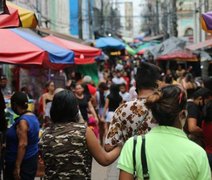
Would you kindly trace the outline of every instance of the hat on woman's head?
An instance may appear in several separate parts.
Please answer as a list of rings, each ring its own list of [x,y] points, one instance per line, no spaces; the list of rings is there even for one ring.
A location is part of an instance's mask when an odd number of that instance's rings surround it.
[[[17,103],[15,104],[22,107],[26,107],[27,104],[28,106],[28,99],[26,94],[22,92],[16,92],[12,95],[11,99],[11,103]]]

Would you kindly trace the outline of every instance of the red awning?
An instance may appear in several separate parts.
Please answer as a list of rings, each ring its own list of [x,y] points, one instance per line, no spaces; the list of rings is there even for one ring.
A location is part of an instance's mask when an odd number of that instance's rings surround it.
[[[212,39],[209,39],[202,42],[198,42],[200,43],[190,45],[186,47],[188,49],[193,51],[196,50],[207,47],[211,46],[212,48]]]
[[[36,27],[38,22],[34,12],[31,11],[24,8],[18,6],[12,3],[7,1],[6,3],[5,12],[2,14],[0,14],[0,28],[17,27],[31,28],[35,28]]]
[[[1,46],[0,51],[0,62],[15,64],[23,64],[38,65],[42,65],[45,58],[46,61],[48,58],[46,52],[41,49],[35,45],[26,40],[9,30],[3,29],[1,30],[0,31]]]
[[[18,9],[15,9],[10,7],[6,7],[5,12],[5,13],[0,15],[0,28],[11,27],[18,27],[20,26],[20,22],[19,18]]]
[[[164,55],[158,57],[157,60],[175,60],[190,61],[197,61],[197,57],[193,54],[192,53],[191,51],[183,50],[179,51],[175,51],[175,52]]]
[[[36,66],[58,70],[71,65],[74,63],[74,52],[46,41],[41,38],[34,35],[26,32],[20,29],[13,28],[15,29],[0,29],[0,38],[1,42],[0,49],[0,63],[6,63],[18,65],[31,66],[31,65]]]
[[[53,36],[48,36],[43,38],[48,41],[49,41],[58,45],[65,48],[72,50],[74,52],[75,56],[74,58],[75,64],[91,64],[95,62],[95,57],[100,55],[101,54],[101,50],[97,48],[91,47],[86,45],[82,45],[82,44],[70,41]]]

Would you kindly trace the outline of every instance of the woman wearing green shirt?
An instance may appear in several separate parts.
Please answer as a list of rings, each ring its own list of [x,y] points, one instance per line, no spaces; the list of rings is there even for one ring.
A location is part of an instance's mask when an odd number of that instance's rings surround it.
[[[159,122],[159,126],[152,129],[149,133],[145,135],[145,147],[147,163],[148,172],[150,180],[210,180],[211,178],[210,169],[205,151],[198,145],[188,139],[186,135],[182,130],[186,120],[185,110],[186,102],[186,93],[178,86],[172,84],[161,89],[161,91],[156,92],[147,98],[146,106],[152,111],[153,117]],[[133,172],[134,173],[133,153],[134,139],[132,136],[125,144],[122,150],[118,165],[120,172],[119,180],[134,180]],[[141,160],[141,154],[142,136],[137,136],[137,143],[135,147],[136,151],[135,156],[136,162],[135,169],[138,180],[143,180],[143,170]]]

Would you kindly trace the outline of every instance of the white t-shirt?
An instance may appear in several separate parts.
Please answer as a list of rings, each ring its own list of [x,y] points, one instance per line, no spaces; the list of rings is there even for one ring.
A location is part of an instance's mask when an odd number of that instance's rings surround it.
[[[125,83],[123,84],[127,84],[123,77],[114,77],[112,80],[113,83],[119,85]]]
[[[123,101],[127,102],[130,101],[130,94],[127,92],[124,93],[120,92],[119,93],[121,97],[122,97]]]

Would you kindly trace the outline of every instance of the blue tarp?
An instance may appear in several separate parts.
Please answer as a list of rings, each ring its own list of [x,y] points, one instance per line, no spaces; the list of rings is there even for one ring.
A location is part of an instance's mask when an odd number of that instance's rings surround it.
[[[125,48],[125,44],[123,42],[112,37],[103,37],[96,40],[96,47],[99,48],[103,48],[101,49],[108,48],[108,49],[111,48],[115,49],[120,50]]]

